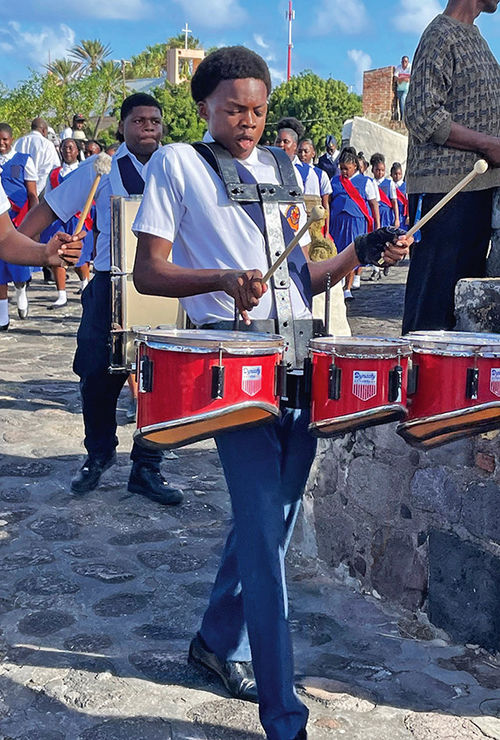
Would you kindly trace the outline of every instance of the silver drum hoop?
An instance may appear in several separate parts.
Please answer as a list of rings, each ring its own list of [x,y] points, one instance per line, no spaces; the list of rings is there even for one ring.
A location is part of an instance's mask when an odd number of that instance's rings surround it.
[[[410,342],[401,338],[357,336],[359,337],[332,336],[312,339],[309,343],[309,349],[313,352],[323,352],[339,358],[354,359],[392,359],[400,357],[409,357],[412,353]]]
[[[439,331],[411,332],[404,337],[411,343],[414,353],[421,354],[430,354],[442,356],[500,358],[500,334],[467,332]]]
[[[204,330],[199,329],[183,330],[152,329],[138,332],[136,343],[139,344],[143,343],[152,348],[167,351],[200,354],[212,354],[222,351],[228,354],[243,356],[281,354],[284,348],[284,340],[278,335],[259,333],[228,331]]]

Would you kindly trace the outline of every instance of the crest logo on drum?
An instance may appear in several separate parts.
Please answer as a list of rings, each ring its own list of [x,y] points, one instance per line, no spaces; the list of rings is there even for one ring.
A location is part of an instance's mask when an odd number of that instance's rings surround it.
[[[290,205],[286,212],[285,217],[290,227],[295,231],[297,231],[299,227],[300,215],[300,208],[296,205]]]
[[[500,368],[492,368],[490,378],[490,390],[495,396],[500,397]]]
[[[367,401],[377,395],[377,371],[359,371],[355,370],[353,373],[353,385],[352,389],[353,395],[363,401]]]
[[[244,393],[250,396],[254,396],[261,390],[262,384],[262,366],[242,366],[242,380],[241,387]]]

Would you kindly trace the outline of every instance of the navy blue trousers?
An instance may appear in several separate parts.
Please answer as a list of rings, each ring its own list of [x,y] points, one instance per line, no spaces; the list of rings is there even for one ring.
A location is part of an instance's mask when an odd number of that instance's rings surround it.
[[[96,272],[93,278],[82,293],[82,318],[77,334],[77,347],[73,367],[74,371],[80,378],[80,387],[85,433],[84,443],[90,457],[106,459],[112,455],[118,443],[117,435],[116,412],[117,401],[121,390],[128,377],[127,373],[112,374],[108,372],[110,362],[111,292],[111,281],[109,272]],[[134,443],[131,453],[131,460],[159,466],[163,453],[159,450],[151,450]]]
[[[421,241],[412,247],[410,265],[406,289],[402,333],[424,330],[451,330],[455,326],[454,303],[454,292],[457,281],[463,278],[485,277],[486,257],[491,234],[492,200],[492,189],[473,192],[460,193],[421,229]],[[427,194],[422,197],[422,217],[442,198],[444,194]],[[409,196],[410,223],[413,224],[419,198],[419,194],[413,194]]]
[[[208,607],[199,632],[211,650],[222,660],[253,661],[259,697],[260,718],[269,740],[292,740],[307,722],[308,710],[295,693],[293,655],[288,622],[288,610],[284,560],[316,449],[316,441],[308,432],[309,410],[284,409],[280,419],[268,425],[229,432],[216,437],[216,441],[231,499],[233,515],[233,527],[228,537]]]

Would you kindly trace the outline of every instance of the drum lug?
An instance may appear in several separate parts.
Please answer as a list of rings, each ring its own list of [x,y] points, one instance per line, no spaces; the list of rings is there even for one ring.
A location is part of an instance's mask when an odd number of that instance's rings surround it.
[[[213,365],[212,368],[212,389],[211,391],[212,399],[222,399],[224,396],[224,387],[225,367],[221,365]]]
[[[303,370],[304,368],[304,393],[311,396],[312,388],[312,379],[313,369],[312,360],[310,357],[306,357],[304,361]]]
[[[275,366],[275,396],[281,398],[281,399],[286,398],[287,392],[286,384],[287,370],[287,365],[285,361],[281,360],[282,361]]]
[[[466,393],[466,398],[473,400],[478,400],[479,373],[479,368],[467,368]]]
[[[152,392],[153,388],[153,370],[154,362],[147,356],[143,356],[140,361],[138,389],[140,393],[145,393]]]
[[[388,398],[389,402],[400,402],[402,398],[401,392],[402,388],[403,370],[402,366],[397,364],[389,373],[389,387]]]
[[[408,395],[414,395],[417,391],[418,386],[419,368],[418,364],[410,368],[409,366],[408,370],[407,391]]]
[[[329,400],[339,400],[341,396],[341,380],[342,372],[340,368],[332,363],[329,370],[328,395]]]

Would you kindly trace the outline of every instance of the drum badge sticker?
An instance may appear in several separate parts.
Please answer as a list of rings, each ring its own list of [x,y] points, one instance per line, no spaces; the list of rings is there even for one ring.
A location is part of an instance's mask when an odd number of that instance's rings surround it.
[[[353,373],[353,388],[352,386],[353,395],[363,401],[367,401],[377,395],[377,371],[355,371]]]
[[[297,231],[299,227],[300,215],[300,210],[297,205],[290,205],[286,211],[285,217],[290,227],[295,231]]]
[[[244,393],[250,396],[254,396],[261,390],[262,384],[262,366],[242,366],[242,380],[241,387]]]
[[[495,396],[500,397],[500,368],[491,368],[490,385],[490,390]]]

